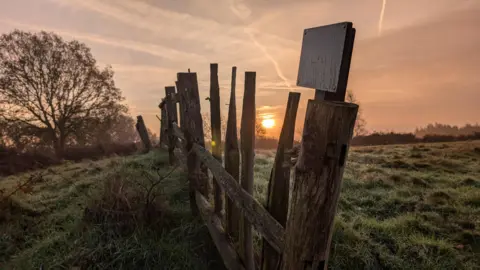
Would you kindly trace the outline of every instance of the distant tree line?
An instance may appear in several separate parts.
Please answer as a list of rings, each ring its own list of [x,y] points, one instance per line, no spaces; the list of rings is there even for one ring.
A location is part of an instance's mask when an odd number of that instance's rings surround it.
[[[430,135],[454,136],[460,136],[471,135],[476,133],[480,133],[480,124],[467,124],[463,127],[459,127],[455,125],[449,125],[437,123],[429,124],[425,127],[421,128],[417,128],[414,133],[418,137],[422,137]]]
[[[367,135],[355,136],[352,140],[352,145],[356,146],[377,145],[400,144],[422,143],[445,142],[463,141],[474,140],[480,140],[480,132],[476,132],[465,135],[445,135],[427,134],[422,137],[418,137],[413,133],[375,132]]]

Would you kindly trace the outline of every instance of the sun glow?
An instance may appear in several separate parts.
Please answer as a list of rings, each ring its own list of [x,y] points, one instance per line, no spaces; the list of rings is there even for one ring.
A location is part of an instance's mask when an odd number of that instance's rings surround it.
[[[273,128],[275,125],[275,120],[273,119],[266,119],[262,120],[262,126],[267,129]]]

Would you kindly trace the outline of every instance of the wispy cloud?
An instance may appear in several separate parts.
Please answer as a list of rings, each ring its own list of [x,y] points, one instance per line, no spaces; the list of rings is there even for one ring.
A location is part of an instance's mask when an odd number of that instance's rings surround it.
[[[287,87],[291,87],[289,80],[285,77],[278,63],[274,57],[269,53],[266,47],[257,40],[253,32],[250,29],[246,28],[244,30],[252,42],[263,54],[273,65],[277,74],[284,82]],[[237,17],[242,20],[246,20],[251,14],[251,10],[244,4],[243,0],[229,0],[230,4],[230,8]]]
[[[0,22],[25,29],[39,31],[41,30],[54,32],[60,35],[82,40],[116,47],[124,48],[153,55],[172,60],[179,60],[186,59],[196,61],[206,61],[206,58],[200,55],[177,50],[160,45],[136,41],[103,36],[69,30],[65,30],[58,28],[53,28],[45,26],[28,24],[7,20],[0,20]]]

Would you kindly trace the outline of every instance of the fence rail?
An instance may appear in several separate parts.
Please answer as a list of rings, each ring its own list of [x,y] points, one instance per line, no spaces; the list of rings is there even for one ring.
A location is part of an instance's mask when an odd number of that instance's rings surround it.
[[[200,107],[200,103],[196,73],[177,73],[176,87],[166,87],[166,95],[160,104],[161,113],[160,144],[169,150],[170,163],[181,162],[174,154],[174,148],[180,149],[187,166],[190,193],[190,205],[192,214],[200,216],[207,226],[214,242],[227,268],[252,270],[260,267],[264,270],[277,269],[317,269],[326,268],[331,238],[332,227],[344,168],[358,107],[349,103],[309,100],[299,159],[295,167],[295,181],[291,204],[289,200],[290,158],[300,93],[290,93],[276,156],[269,183],[267,205],[262,205],[253,196],[253,177],[255,130],[255,72],[246,72],[240,137],[241,145],[239,152],[237,133],[235,94],[236,67],[232,67],[232,83],[224,151],[225,169],[222,165],[219,98],[218,65],[212,63],[210,97],[212,137],[212,154],[206,149]],[[264,239],[260,262],[254,259],[252,226]],[[210,201],[210,185],[214,186],[213,205]],[[213,176],[213,183],[209,184],[208,169]],[[287,218],[289,204],[293,205]],[[176,104],[179,104],[179,116],[177,112]]]

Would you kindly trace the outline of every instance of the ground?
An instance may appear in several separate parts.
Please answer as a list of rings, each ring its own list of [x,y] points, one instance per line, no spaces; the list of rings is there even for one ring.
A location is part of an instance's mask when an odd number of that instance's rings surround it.
[[[38,269],[42,265],[47,269],[70,269],[74,267],[96,269],[221,269],[221,262],[209,238],[207,228],[190,216],[185,176],[179,168],[168,167],[165,153],[154,152],[146,155],[112,158],[94,162],[73,163],[9,177],[0,181],[0,189],[13,190],[18,183],[34,177],[32,188],[16,194],[1,206],[0,221],[0,269]],[[331,251],[329,269],[477,269],[480,264],[480,141],[473,142],[359,147],[351,149],[344,177]],[[268,180],[275,152],[259,151],[256,156],[254,196],[263,203],[265,199]],[[260,248],[260,240],[257,236],[256,249]]]

